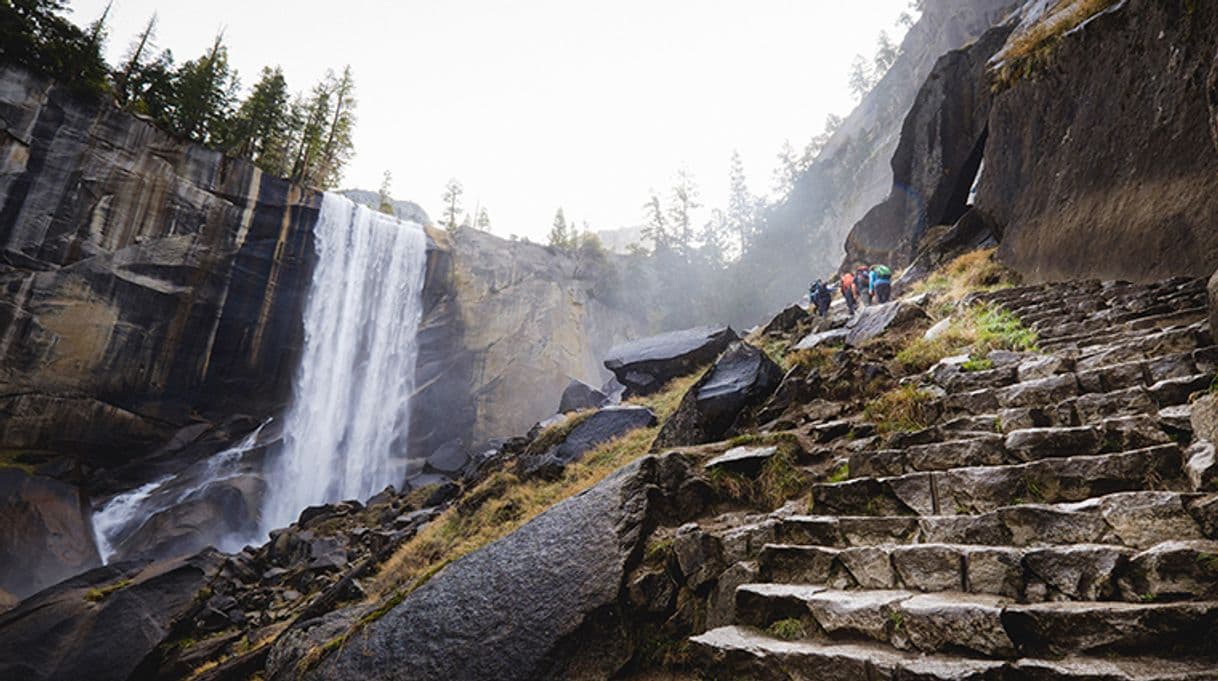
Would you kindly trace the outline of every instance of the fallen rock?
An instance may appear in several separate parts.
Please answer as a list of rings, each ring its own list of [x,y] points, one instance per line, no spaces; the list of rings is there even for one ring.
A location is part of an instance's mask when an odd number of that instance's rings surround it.
[[[904,301],[894,301],[886,304],[864,307],[847,325],[848,333],[845,340],[847,345],[857,346],[890,330],[903,328],[915,323],[929,321],[929,317],[922,308]]]
[[[0,589],[21,598],[101,564],[93,535],[87,500],[78,488],[56,480],[29,474],[18,468],[0,468]]]
[[[741,341],[733,344],[684,396],[676,411],[664,425],[653,446],[657,449],[665,447],[693,445],[719,440],[729,433],[746,410],[760,406],[775,391],[783,377],[783,371],[761,350]]]
[[[538,456],[526,458],[522,464],[525,475],[547,477],[554,477],[568,464],[578,460],[586,453],[605,443],[639,429],[654,426],[657,422],[655,414],[648,408],[637,406],[617,406],[603,409],[582,420],[568,432],[562,442]]]
[[[581,381],[573,379],[564,391],[561,397],[558,412],[562,414],[573,412],[599,408],[603,406],[609,401],[609,397],[604,393]]]
[[[772,335],[788,333],[793,330],[802,322],[810,318],[810,316],[806,309],[798,305],[793,305],[788,307],[776,316],[763,328],[762,333],[765,335]]]
[[[793,348],[795,350],[807,350],[823,346],[844,344],[851,331],[847,328],[843,327],[824,331],[810,333],[798,342]]]
[[[98,568],[32,596],[15,609],[0,616],[0,678],[33,681],[66,681],[85,678],[91,681],[122,681],[140,677],[139,667],[170,634],[176,624],[191,616],[199,604],[198,594],[216,576],[224,561],[224,555],[209,549],[192,557],[156,563],[120,563]]]
[[[674,378],[685,375],[711,362],[739,336],[729,327],[703,327],[667,333],[622,344],[611,349],[604,364],[626,388],[625,397],[650,394],[659,391],[666,383]]]
[[[310,681],[414,679],[461,679],[465,681],[522,681],[547,678],[609,679],[629,661],[635,652],[623,625],[620,605],[627,597],[626,568],[644,540],[642,530],[686,478],[692,477],[687,459],[678,455],[644,458],[628,466],[586,492],[563,501],[513,533],[447,566],[397,605],[364,626],[303,676]],[[477,642],[481,652],[470,655],[470,642]]]
[[[745,474],[754,474],[778,453],[778,447],[771,446],[769,447],[736,447],[710,460],[704,465],[707,470],[718,468],[734,473]]]

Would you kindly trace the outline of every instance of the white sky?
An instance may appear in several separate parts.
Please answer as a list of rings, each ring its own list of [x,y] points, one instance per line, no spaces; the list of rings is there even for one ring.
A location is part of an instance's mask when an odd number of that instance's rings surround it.
[[[558,205],[571,217],[603,230],[638,224],[650,187],[666,193],[677,167],[689,168],[701,187],[702,203],[722,207],[726,202],[728,162],[732,149],[740,149],[753,191],[769,190],[775,157],[786,137],[799,149],[821,130],[827,113],[847,114],[854,104],[847,90],[847,71],[855,53],[873,54],[876,36],[883,28],[899,41],[894,23],[907,0],[449,0],[378,1],[374,0],[113,0],[109,56],[116,62],[153,10],[159,12],[158,47],[172,49],[179,62],[199,55],[223,26],[232,61],[248,88],[263,65],[282,65],[292,90],[306,90],[330,68],[351,64],[357,80],[359,105],[355,156],[342,185],[376,190],[385,169],[392,171],[394,198],[416,200],[436,218],[444,185],[451,176],[464,182],[467,210],[479,203],[488,209],[494,232],[543,239]],[[75,20],[84,24],[99,15],[106,0],[74,0]]]

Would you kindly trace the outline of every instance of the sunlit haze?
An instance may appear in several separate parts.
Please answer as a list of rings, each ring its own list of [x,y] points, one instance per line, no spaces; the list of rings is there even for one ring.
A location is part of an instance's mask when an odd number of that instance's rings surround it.
[[[281,65],[294,92],[306,90],[331,67],[353,66],[359,103],[355,158],[346,171],[342,186],[377,189],[385,170],[392,171],[394,198],[415,200],[436,217],[445,183],[454,176],[465,185],[465,208],[486,207],[495,233],[543,238],[559,205],[574,220],[600,230],[636,225],[651,187],[665,195],[677,168],[686,167],[699,182],[702,204],[721,206],[726,202],[728,163],[733,148],[741,152],[753,192],[768,191],[776,156],[786,138],[798,149],[822,130],[827,113],[847,114],[854,104],[847,87],[848,68],[855,53],[872,54],[881,29],[898,41],[903,30],[894,24],[907,0],[682,0],[623,0],[597,3],[578,0],[531,0],[511,3],[488,0],[407,1],[215,0],[206,3],[114,0],[107,56],[116,63],[152,12],[159,12],[158,47],[172,49],[179,62],[200,55],[222,28],[232,61],[247,88],[264,65]],[[74,20],[84,24],[100,15],[106,0],[74,1]]]

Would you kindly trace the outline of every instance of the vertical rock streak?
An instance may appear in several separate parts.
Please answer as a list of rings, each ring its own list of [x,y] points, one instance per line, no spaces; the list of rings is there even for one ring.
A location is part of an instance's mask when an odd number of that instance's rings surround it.
[[[265,529],[286,526],[307,506],[349,498],[364,499],[390,484],[400,484],[405,474],[411,396],[413,392],[417,351],[416,335],[422,314],[426,238],[421,228],[358,206],[344,198],[326,194],[315,230],[318,258],[305,315],[305,349],[295,383],[293,403],[285,419],[285,445],[268,470],[269,492],[262,520]]]

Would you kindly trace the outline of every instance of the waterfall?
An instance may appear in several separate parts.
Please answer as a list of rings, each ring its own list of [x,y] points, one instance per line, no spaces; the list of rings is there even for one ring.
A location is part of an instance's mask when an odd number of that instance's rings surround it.
[[[422,314],[422,294],[426,261],[424,232],[417,224],[400,222],[336,195],[325,194],[314,234],[318,256],[304,318],[305,347],[294,385],[293,401],[284,421],[284,445],[270,463],[266,475],[269,488],[261,519],[265,531],[292,523],[304,507],[345,499],[365,499],[391,484],[400,485],[405,474],[410,411],[417,354],[416,334]]]

